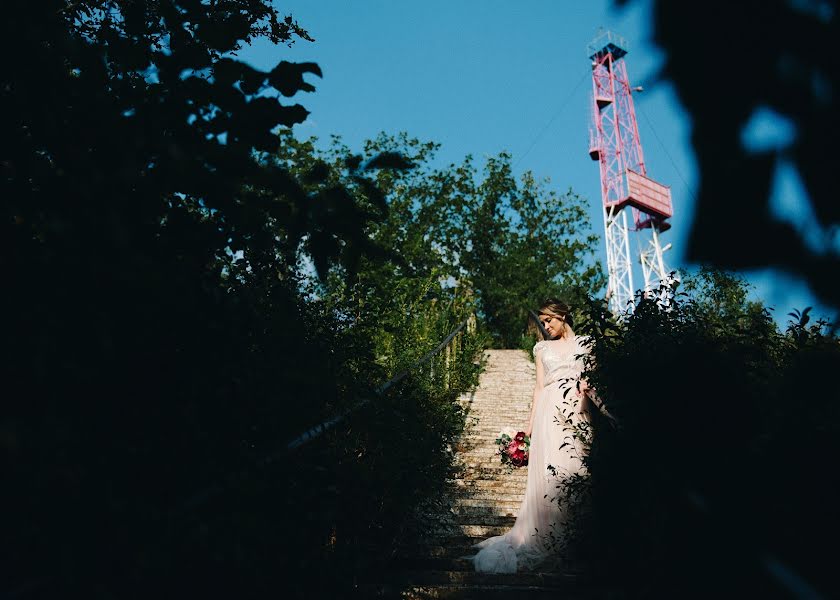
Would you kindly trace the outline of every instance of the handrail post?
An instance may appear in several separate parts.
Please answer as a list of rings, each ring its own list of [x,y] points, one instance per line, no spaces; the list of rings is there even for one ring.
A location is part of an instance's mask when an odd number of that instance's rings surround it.
[[[445,388],[448,389],[449,387],[449,382],[450,356],[453,342],[446,346],[444,353],[444,378],[443,383]]]

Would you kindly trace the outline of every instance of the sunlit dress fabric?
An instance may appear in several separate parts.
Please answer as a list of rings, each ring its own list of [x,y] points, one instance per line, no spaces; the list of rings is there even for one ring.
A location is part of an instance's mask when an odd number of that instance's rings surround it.
[[[564,340],[539,341],[534,348],[535,360],[541,361],[543,368],[543,387],[536,398],[536,406],[529,454],[528,475],[525,495],[514,525],[506,534],[489,538],[476,545],[480,551],[472,558],[476,571],[490,573],[510,573],[531,570],[557,557],[557,543],[563,539],[564,525],[569,524],[574,507],[563,501],[559,501],[563,481],[576,475],[586,476],[582,459],[586,450],[584,441],[574,435],[578,425],[589,418],[586,410],[585,399],[576,392],[575,386],[584,365],[578,356],[586,352],[578,336],[571,343]]]

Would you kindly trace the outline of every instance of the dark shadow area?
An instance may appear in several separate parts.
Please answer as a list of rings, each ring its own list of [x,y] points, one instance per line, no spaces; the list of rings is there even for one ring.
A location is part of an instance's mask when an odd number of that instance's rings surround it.
[[[824,323],[811,321],[807,311],[795,316],[786,331],[779,331],[767,309],[747,299],[747,286],[735,277],[707,270],[683,283],[686,290],[664,308],[641,298],[634,314],[618,324],[597,304],[593,305],[588,331],[593,340],[590,379],[620,425],[597,424],[589,463],[592,479],[592,510],[580,541],[598,577],[627,598],[708,598],[715,597],[832,598],[838,591],[833,548],[840,531],[840,480],[835,466],[840,456],[840,415],[834,378],[840,367],[840,344]]]
[[[732,269],[775,267],[802,277],[822,301],[835,308],[840,306],[840,287],[836,276],[840,269],[840,217],[835,170],[840,117],[837,110],[840,76],[835,55],[839,34],[837,1],[811,1],[676,2],[654,0],[654,41],[664,50],[666,59],[661,76],[671,81],[692,122],[692,143],[698,159],[700,182],[687,260]],[[801,200],[799,215],[813,214],[813,222],[802,229],[776,217],[771,207],[770,194],[774,173],[783,162],[796,168],[808,197]],[[789,145],[753,148],[743,143],[746,128],[764,112],[791,123],[796,133]]]
[[[3,484],[0,596],[12,598],[316,597],[346,588],[354,547],[388,547],[407,507],[445,476],[447,440],[461,425],[453,400],[477,375],[471,358],[481,343],[475,335],[462,340],[459,357],[419,381],[414,378],[306,450],[290,454],[285,445],[304,430],[370,398],[381,383],[432,348],[472,311],[470,303],[443,293],[428,299],[425,281],[360,313],[360,295],[328,301],[317,286],[328,278],[338,286],[355,280],[362,258],[382,267],[398,262],[365,231],[387,211],[374,179],[382,172],[401,172],[409,166],[399,155],[383,153],[343,165],[344,185],[317,168],[295,168],[267,159],[282,147],[277,129],[303,122],[308,112],[289,98],[314,89],[309,80],[321,74],[317,64],[281,62],[264,72],[237,61],[235,50],[257,37],[282,45],[311,39],[304,29],[265,0],[219,1],[46,0],[8,2],[0,27],[4,63],[0,147],[0,264],[6,283],[0,302],[4,323],[0,346],[0,460]],[[307,275],[298,268],[302,251],[314,266]],[[408,472],[409,480],[391,490],[395,475]]]

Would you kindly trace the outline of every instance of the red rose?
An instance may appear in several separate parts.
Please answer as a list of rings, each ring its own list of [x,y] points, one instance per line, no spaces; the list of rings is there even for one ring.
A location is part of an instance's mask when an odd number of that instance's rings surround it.
[[[526,436],[524,432],[518,432],[515,437],[514,440],[518,442],[524,442]]]
[[[514,452],[511,458],[512,463],[517,466],[524,466],[527,462],[527,455],[524,451],[518,450]]]

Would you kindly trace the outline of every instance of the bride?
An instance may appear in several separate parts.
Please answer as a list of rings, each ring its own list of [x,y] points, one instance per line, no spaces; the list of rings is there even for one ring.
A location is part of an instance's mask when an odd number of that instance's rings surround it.
[[[472,558],[476,571],[491,573],[511,573],[532,569],[556,555],[556,545],[563,540],[564,531],[571,524],[573,506],[559,498],[563,491],[563,483],[586,475],[583,459],[587,447],[580,433],[587,431],[590,420],[591,391],[580,377],[583,365],[578,356],[586,353],[586,348],[572,330],[573,322],[567,305],[551,298],[540,306],[539,317],[548,338],[535,344],[536,382],[528,427],[525,433],[531,436],[526,493],[514,525],[505,535],[491,537],[475,546],[481,550]]]

